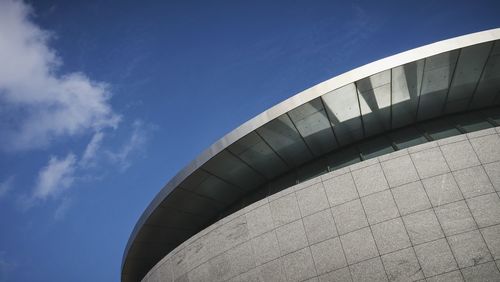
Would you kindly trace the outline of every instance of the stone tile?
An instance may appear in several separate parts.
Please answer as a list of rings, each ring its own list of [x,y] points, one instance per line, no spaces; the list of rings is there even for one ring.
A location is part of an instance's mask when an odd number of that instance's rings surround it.
[[[378,159],[377,158],[373,158],[371,159],[370,159],[353,164],[349,166],[350,170],[353,171],[370,166],[371,166],[378,163]]]
[[[479,264],[492,260],[490,253],[479,231],[477,230],[472,231],[448,237],[448,241],[460,268],[462,268]]]
[[[348,263],[351,264],[356,263],[363,260],[374,257],[379,255],[377,250],[375,244],[373,237],[371,233],[370,228],[364,228],[359,230],[349,233],[340,237],[346,256]]]
[[[301,182],[291,187],[292,188],[293,188],[295,192],[297,192],[305,188],[312,186],[316,184],[321,183],[321,178],[319,177],[314,177],[314,178]]]
[[[188,273],[186,273],[174,279],[174,282],[189,282],[189,280]]]
[[[260,282],[260,273],[258,268],[255,268],[245,273],[239,275],[229,280],[231,282]],[[206,281],[206,276],[204,279],[198,281],[202,282]],[[189,282],[192,282],[192,280],[189,280]]]
[[[360,196],[361,197],[365,196],[369,194],[388,189],[388,185],[382,170],[381,166],[377,162],[377,164],[360,169],[352,172],[353,177],[358,191]]]
[[[380,223],[376,225],[372,226],[372,232],[377,246],[379,250],[380,254],[384,254],[405,248],[411,246],[410,240],[408,236],[405,228],[401,218],[397,218],[384,222]]]
[[[319,281],[318,277],[313,277],[315,278],[308,279],[303,282],[318,282]]]
[[[311,254],[309,248],[305,248],[298,251],[289,254],[281,258],[283,264],[283,268],[285,273],[287,277],[287,281],[302,281],[316,276],[315,268]]]
[[[376,258],[372,259],[358,263],[349,267],[351,271],[352,275],[353,281],[357,281],[361,282],[364,281],[369,282],[384,281],[388,281],[385,271],[380,258]]]
[[[270,203],[271,214],[272,214],[275,226],[279,226],[293,221],[298,219],[301,217],[300,212],[296,198],[294,193],[288,195],[271,202]]]
[[[382,260],[388,275],[390,281],[414,281],[419,280],[424,278],[420,265],[418,261],[412,248],[408,248],[401,250],[382,256]]]
[[[323,188],[323,184],[320,182],[296,192],[296,195],[300,210],[303,217],[325,209],[329,208],[329,204],[324,190]]]
[[[465,198],[473,197],[489,193],[495,191],[491,183],[482,166],[477,166],[453,172],[453,174]]]
[[[276,188],[277,187],[270,187],[270,192],[269,190],[270,195],[268,197],[268,201],[271,202],[288,195],[294,193],[295,191],[292,186],[281,190]],[[278,192],[274,191],[277,190],[278,190]]]
[[[482,163],[488,163],[500,160],[500,137],[497,135],[490,135],[472,139],[469,141],[472,145],[479,158]]]
[[[409,155],[408,151],[406,148],[397,151],[382,155],[378,157],[379,162],[383,162],[400,157],[405,155]]]
[[[411,183],[392,189],[393,194],[398,208],[402,216],[411,213],[427,209],[431,207],[431,205],[420,181]]]
[[[463,199],[461,192],[458,187],[456,183],[452,174],[449,173],[422,180],[422,182],[429,198],[433,206],[437,206]]]
[[[480,164],[479,160],[476,155],[473,149],[468,140],[450,144],[442,146],[441,147],[442,152],[451,170],[453,171],[470,167],[476,166]]]
[[[352,281],[350,272],[348,267],[346,267],[341,269],[330,272],[319,277],[319,281],[322,282],[350,282]]]
[[[500,223],[500,200],[497,194],[493,193],[466,200],[472,213],[473,217],[480,228]]]
[[[477,227],[469,210],[465,202],[466,201],[460,201],[441,206],[435,209],[435,212],[442,227],[446,236],[449,236],[471,230],[476,229]]]
[[[469,139],[471,139],[483,136],[494,134],[496,134],[496,132],[495,128],[487,128],[482,130],[476,131],[469,133],[466,134]]]
[[[257,266],[262,264],[275,259],[280,256],[280,250],[276,235],[274,231],[270,231],[252,239],[252,244],[255,255],[256,262]]]
[[[254,237],[261,234],[273,229],[274,227],[273,218],[272,218],[270,206],[266,204],[255,209],[246,214],[246,218],[247,222],[248,230],[251,237]]]
[[[415,153],[433,148],[436,148],[438,145],[437,141],[432,141],[434,142],[429,142],[421,144],[407,148],[410,154]]]
[[[425,178],[443,174],[450,171],[445,161],[444,157],[443,157],[439,148],[430,149],[411,154],[411,157],[416,168],[420,178]]]
[[[500,260],[500,225],[496,225],[494,226],[488,227],[480,230],[488,247],[495,260]]]
[[[484,168],[491,181],[491,182],[496,190],[496,191],[500,191],[500,162],[496,162],[492,163],[484,165]]]
[[[276,259],[276,260],[271,261],[263,265],[258,268],[260,273],[261,281],[269,281],[284,282],[286,281],[286,277],[283,271],[282,265],[280,259]]]
[[[427,278],[427,282],[457,282],[464,281],[460,272],[461,271],[455,270],[457,271],[454,271],[436,276],[429,278]]]
[[[428,277],[451,271],[457,269],[457,266],[450,249],[445,239],[438,240],[422,244],[414,247],[416,254],[421,265],[425,276]]]
[[[339,237],[333,238],[311,246],[311,251],[318,275],[319,275],[347,266],[347,264],[342,248]]]
[[[297,221],[281,226],[276,229],[276,233],[278,241],[280,247],[281,255],[284,255],[302,248],[306,247],[308,244],[302,220],[297,220]]]
[[[350,173],[350,171],[349,167],[342,167],[344,168],[337,169],[335,170],[322,175],[321,174],[321,179],[324,183],[325,182],[330,179],[334,177],[340,176],[347,173]]]
[[[337,236],[337,232],[333,218],[330,209],[327,209],[309,216],[303,218],[304,225],[309,244],[314,244],[321,241]]]
[[[374,224],[393,218],[398,217],[399,213],[390,191],[386,189],[386,191],[379,192],[362,198],[361,200],[365,210],[369,224]]]
[[[363,227],[368,226],[368,223],[361,204],[361,201],[358,199],[332,208],[332,212],[338,229],[338,234],[344,234],[349,232]]]
[[[467,140],[467,138],[465,134],[461,134],[459,135],[458,135],[450,137],[443,139],[437,140],[438,145],[441,146],[449,144],[454,143],[461,141]]]
[[[444,236],[441,230],[441,228],[435,215],[431,209],[423,211],[408,215],[403,217],[404,222],[409,235],[411,240],[414,245],[419,244],[440,238]]]
[[[202,282],[207,280],[205,279],[209,279],[210,276],[209,267],[208,263],[203,263],[203,264],[188,272],[187,275],[188,280],[186,281],[193,282]],[[165,277],[160,277],[162,278],[157,281],[169,281],[171,280],[166,280]]]
[[[500,274],[494,262],[487,263],[468,268],[462,270],[463,276],[467,282],[477,282],[496,281],[500,281]]]
[[[227,256],[229,260],[230,268],[230,277],[235,276],[245,272],[255,267],[255,260],[253,251],[250,240],[232,249],[227,252]]]
[[[358,198],[358,196],[354,182],[351,174],[350,173],[342,175],[330,179],[324,182],[324,185],[327,196],[331,206],[335,206]]]
[[[416,170],[409,155],[405,155],[400,157],[386,161],[381,164],[386,177],[390,187],[395,187],[411,182],[418,180],[419,178]]]
[[[208,263],[209,263],[209,273],[210,279],[211,277],[213,281],[221,281],[229,279],[231,276],[231,268],[230,264],[229,259],[226,253],[224,253],[220,255],[211,259]]]
[[[218,230],[220,235],[218,238],[223,245],[223,250],[227,250],[241,243],[248,241],[249,237],[249,233],[247,224],[245,216],[240,216],[232,221],[225,224],[221,226]]]
[[[243,209],[245,213],[248,213],[256,209],[257,208],[270,203],[267,197],[266,198],[259,200],[247,206]]]

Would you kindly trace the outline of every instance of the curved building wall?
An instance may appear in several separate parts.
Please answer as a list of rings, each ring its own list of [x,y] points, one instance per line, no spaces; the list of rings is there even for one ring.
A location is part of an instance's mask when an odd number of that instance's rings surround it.
[[[278,192],[229,215],[195,235],[168,254],[144,277],[143,281],[308,281],[407,281],[413,280],[442,281],[500,281],[500,126],[422,144],[355,164],[320,176]]]

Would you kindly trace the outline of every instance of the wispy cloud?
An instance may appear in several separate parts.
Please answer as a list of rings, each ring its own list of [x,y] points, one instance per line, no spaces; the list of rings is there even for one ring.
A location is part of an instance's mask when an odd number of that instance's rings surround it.
[[[57,220],[61,220],[65,218],[67,213],[71,206],[73,202],[71,198],[66,197],[62,199],[62,200],[59,204],[54,213],[54,219]]]
[[[13,271],[16,267],[16,264],[10,260],[6,257],[6,252],[4,251],[0,251],[0,281],[8,281],[9,273]]]
[[[14,176],[11,176],[2,182],[0,182],[0,199],[7,195],[12,189],[13,188]]]
[[[145,144],[149,133],[148,127],[146,127],[142,121],[136,120],[132,126],[133,130],[132,133],[126,142],[116,151],[107,151],[107,155],[110,161],[115,164],[118,165],[120,170],[124,171],[129,168],[131,164],[130,159],[131,156],[134,152],[143,150]]]
[[[95,161],[96,155],[98,151],[99,150],[104,136],[104,132],[96,132],[93,136],[91,140],[86,147],[86,148],[80,161],[80,166],[85,167],[93,166],[95,165]]]
[[[75,179],[75,170],[76,158],[74,154],[70,153],[63,160],[56,157],[51,157],[48,163],[39,173],[33,194],[33,198],[44,200],[50,197],[56,197],[61,194],[62,191],[70,187],[73,183]]]
[[[105,83],[92,80],[82,73],[61,73],[62,60],[57,56],[56,51],[50,48],[49,43],[52,35],[36,26],[31,19],[33,13],[30,7],[20,1],[6,0],[0,0],[0,63],[0,121],[0,132],[1,136],[0,147],[3,151],[22,150],[46,147],[58,138],[78,135],[90,131],[98,132],[105,128],[116,128],[120,120],[120,116],[114,112],[109,102],[110,96],[109,86]]]

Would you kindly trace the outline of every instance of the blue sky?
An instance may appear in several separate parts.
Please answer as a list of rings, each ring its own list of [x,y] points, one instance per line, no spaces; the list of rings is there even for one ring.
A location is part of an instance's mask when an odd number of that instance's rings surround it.
[[[240,124],[275,104],[317,83],[361,65],[402,51],[443,39],[500,26],[500,2],[496,1],[199,1],[60,1],[0,1],[0,281],[118,281],[123,251],[134,224],[154,196],[171,177],[205,148]]]

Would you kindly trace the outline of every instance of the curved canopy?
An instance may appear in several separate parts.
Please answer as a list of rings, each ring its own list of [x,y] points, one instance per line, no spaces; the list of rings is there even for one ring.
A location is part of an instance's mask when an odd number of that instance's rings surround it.
[[[312,160],[366,138],[414,123],[444,115],[476,109],[500,103],[500,29],[493,29],[438,42],[408,51],[371,63],[328,80],[302,92],[273,107],[245,123],[219,140],[181,171],[163,187],[141,216],[130,237],[123,257],[122,281],[136,281],[142,279],[147,272],[170,251],[211,223],[241,198]]]

